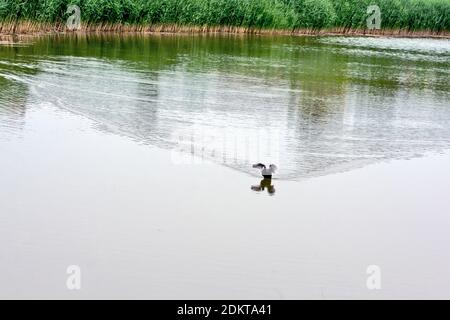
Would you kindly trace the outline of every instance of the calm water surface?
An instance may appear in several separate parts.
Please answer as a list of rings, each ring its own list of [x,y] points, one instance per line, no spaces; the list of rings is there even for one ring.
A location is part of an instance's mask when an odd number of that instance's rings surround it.
[[[0,298],[170,298],[174,299],[217,298],[319,298],[450,298],[450,272],[448,198],[450,131],[450,40],[332,37],[162,36],[74,35],[33,38],[30,42],[0,45]],[[275,196],[250,190],[261,181],[250,165],[255,161],[274,162],[281,168],[274,183]],[[366,289],[367,265],[380,265],[384,289],[374,292]],[[67,265],[80,265],[83,277],[82,291],[66,290]]]

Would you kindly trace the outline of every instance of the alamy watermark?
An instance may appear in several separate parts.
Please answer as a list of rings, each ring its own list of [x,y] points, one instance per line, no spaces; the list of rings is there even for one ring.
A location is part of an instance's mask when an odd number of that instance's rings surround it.
[[[381,269],[379,266],[375,265],[371,265],[367,267],[366,273],[369,275],[366,281],[366,283],[367,289],[372,290],[381,290],[382,286],[381,285]]]
[[[370,30],[376,29],[377,30],[381,29],[381,21],[382,23],[381,14],[381,10],[379,6],[377,5],[370,5],[367,9],[367,14],[370,14],[366,21],[367,23],[367,28]]]
[[[66,286],[68,290],[81,290],[81,268],[77,265],[71,265],[67,267],[66,272],[68,276],[66,280]]]
[[[177,165],[198,164],[202,164],[206,161],[214,160],[226,164],[240,164],[257,163],[266,161],[269,163],[279,163],[281,151],[281,135],[278,129],[262,128],[230,128],[228,127],[220,128],[196,126],[186,128],[175,131],[172,135],[171,142],[173,145],[171,156],[172,162]]]
[[[68,30],[74,31],[75,30],[79,30],[81,27],[81,12],[80,8],[76,5],[69,5],[67,9],[66,14],[70,14],[66,22],[66,26]]]

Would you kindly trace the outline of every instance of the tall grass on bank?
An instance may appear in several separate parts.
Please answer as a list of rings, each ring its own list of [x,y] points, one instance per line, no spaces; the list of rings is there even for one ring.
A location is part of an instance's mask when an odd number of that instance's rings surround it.
[[[382,10],[382,29],[389,29],[411,31],[430,31],[436,33],[450,31],[450,0],[0,0],[0,19],[2,25],[22,23],[50,25],[63,25],[68,16],[66,10],[69,4],[76,4],[81,8],[83,25],[112,25],[117,24],[123,26],[131,25],[138,26],[152,25],[209,27],[206,29],[213,29],[224,26],[245,29],[268,29],[291,30],[306,29],[310,30],[335,29],[349,30],[366,29],[367,7],[372,4],[377,4]]]

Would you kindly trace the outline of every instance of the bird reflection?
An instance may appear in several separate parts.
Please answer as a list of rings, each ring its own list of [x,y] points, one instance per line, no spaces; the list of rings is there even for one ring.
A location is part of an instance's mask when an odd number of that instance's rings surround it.
[[[270,195],[274,195],[276,190],[275,189],[274,185],[272,183],[272,179],[270,178],[264,178],[260,183],[259,185],[255,185],[251,186],[251,188],[253,191],[260,192],[264,191],[267,189],[268,194]]]

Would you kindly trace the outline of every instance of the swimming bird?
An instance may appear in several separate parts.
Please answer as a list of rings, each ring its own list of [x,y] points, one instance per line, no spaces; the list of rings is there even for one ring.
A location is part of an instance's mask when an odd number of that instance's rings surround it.
[[[268,169],[264,164],[260,163],[257,163],[259,164],[254,164],[253,167],[254,168],[260,169],[261,171],[262,176],[266,179],[271,179],[273,174],[277,170],[277,166],[273,164],[270,164]]]

